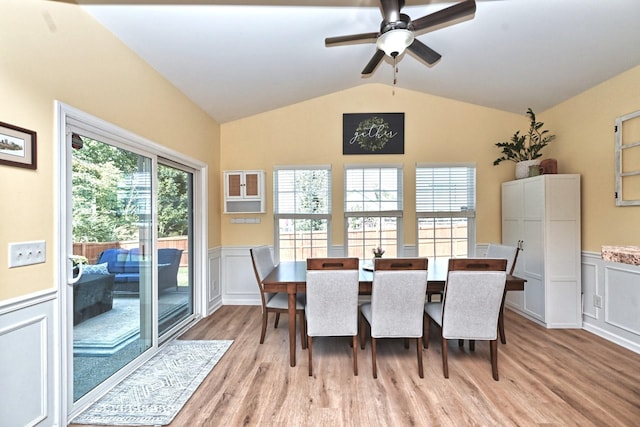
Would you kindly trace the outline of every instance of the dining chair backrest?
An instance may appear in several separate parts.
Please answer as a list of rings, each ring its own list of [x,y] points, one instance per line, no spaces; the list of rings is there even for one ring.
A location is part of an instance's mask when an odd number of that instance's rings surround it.
[[[306,293],[307,303],[305,315],[307,319],[307,335],[312,336],[357,336],[358,304],[359,278],[359,258],[309,258],[307,262]]]
[[[260,290],[263,308],[270,298],[272,294],[263,292],[264,290],[262,282],[274,268],[275,266],[270,249],[267,245],[255,247],[250,249],[251,258],[256,279]]]
[[[494,243],[490,243],[487,248],[486,258],[501,258],[507,260],[507,265],[506,269],[507,273],[512,275],[515,269],[516,264],[519,251],[519,248],[512,246]]]
[[[506,273],[507,259],[501,259],[476,258],[477,259],[451,259],[445,288],[442,312],[442,336],[447,339],[495,340],[497,335],[497,323],[506,281]]]
[[[409,338],[422,336],[423,326],[423,312],[426,293],[428,260],[424,258],[398,258],[394,259],[376,259],[374,263],[374,269],[371,302],[371,336],[375,338],[390,337],[398,337]]]

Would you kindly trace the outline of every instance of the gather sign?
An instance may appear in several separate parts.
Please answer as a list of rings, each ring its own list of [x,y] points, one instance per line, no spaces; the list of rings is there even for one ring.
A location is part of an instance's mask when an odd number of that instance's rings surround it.
[[[345,113],[343,116],[343,154],[404,154],[404,113]]]

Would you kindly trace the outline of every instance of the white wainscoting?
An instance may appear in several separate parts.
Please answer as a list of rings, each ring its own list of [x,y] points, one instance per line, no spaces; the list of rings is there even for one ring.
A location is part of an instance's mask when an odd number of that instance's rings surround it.
[[[56,351],[59,351],[59,339],[54,336],[54,315],[56,311],[57,295],[56,291],[48,291],[11,300],[0,302],[0,388],[2,395],[0,399],[0,424],[8,426],[51,426],[58,425],[57,419],[58,415],[56,393],[59,388],[56,383]]]
[[[222,303],[225,305],[260,305],[260,295],[253,269],[249,249],[253,246],[242,247],[236,246],[222,248],[221,260],[222,294]]]
[[[207,284],[205,296],[206,300],[206,315],[208,316],[222,306],[222,285],[221,287],[222,280],[221,275],[222,271],[221,250],[220,248],[209,249],[207,256],[208,265],[207,272],[208,270]]]
[[[583,328],[584,329],[640,354],[640,267],[626,264],[603,261],[600,253],[582,252],[582,284]]]

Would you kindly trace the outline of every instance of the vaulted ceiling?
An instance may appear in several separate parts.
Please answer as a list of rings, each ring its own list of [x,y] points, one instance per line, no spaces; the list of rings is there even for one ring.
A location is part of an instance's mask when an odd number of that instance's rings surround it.
[[[382,17],[378,2],[373,0],[329,0],[231,1],[197,0],[186,2],[169,1],[77,0],[86,10],[154,68],[220,123],[227,122],[359,85],[371,83],[394,84],[394,69],[392,59],[387,56],[370,77],[359,74],[377,49],[374,43],[359,43],[325,47],[325,37],[378,31]],[[529,107],[542,111],[618,74],[640,64],[640,0],[478,0],[475,15],[446,26],[419,34],[417,38],[441,54],[442,59],[430,67],[408,51],[398,57],[396,83],[399,87],[522,114]],[[455,2],[408,0],[402,11],[415,19],[449,6]]]

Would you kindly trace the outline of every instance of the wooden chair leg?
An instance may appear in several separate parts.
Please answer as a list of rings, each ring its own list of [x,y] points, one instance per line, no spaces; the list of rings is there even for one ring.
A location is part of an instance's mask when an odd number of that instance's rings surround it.
[[[475,340],[469,340],[469,348],[471,352],[474,352],[475,350]]]
[[[277,312],[276,311],[275,316],[274,328],[278,328],[279,321],[280,315],[280,314],[281,313]]]
[[[428,315],[425,314],[423,324],[423,345],[425,349],[428,349],[429,342],[429,338],[431,319]]]
[[[498,361],[497,356],[498,352],[497,339],[495,340],[491,340],[490,343],[490,350],[492,370],[493,378],[495,381],[499,381],[498,370]]]
[[[365,349],[366,338],[365,333],[366,327],[366,323],[368,323],[360,311],[359,317],[360,325],[359,324],[360,330],[360,345],[361,349]]]
[[[464,345],[464,340],[460,339],[459,338],[458,343],[459,348],[462,348]]]
[[[261,333],[260,344],[263,344],[265,338],[267,325],[268,319],[268,312],[265,307],[265,309],[263,309],[262,318],[262,326]]]
[[[442,340],[442,353],[443,369],[443,373],[445,378],[449,378],[448,365],[447,343],[447,339],[443,337]]]
[[[418,362],[419,376],[420,378],[424,378],[423,363],[422,347],[421,347],[420,343],[421,339],[420,338],[416,338],[416,345]]]
[[[306,349],[307,347],[306,326],[306,322],[305,315],[304,311],[300,311],[299,314],[300,331],[301,347],[302,349]]]
[[[354,376],[357,376],[358,374],[357,354],[357,341],[358,339],[357,334],[353,336],[353,360]]]
[[[376,351],[376,338],[372,337],[371,339],[372,355],[372,365],[373,379],[377,378],[377,372]]]
[[[506,338],[504,326],[504,307],[506,295],[506,289],[503,295],[498,320],[498,329],[500,337],[502,344],[506,344]]]
[[[308,362],[309,368],[309,376],[313,376],[312,359],[312,337],[308,335],[307,340]]]

